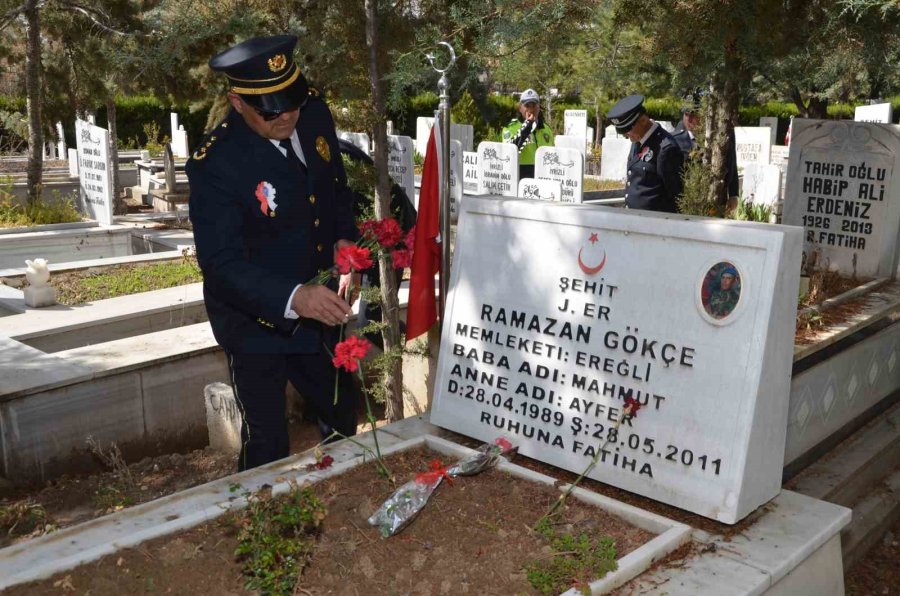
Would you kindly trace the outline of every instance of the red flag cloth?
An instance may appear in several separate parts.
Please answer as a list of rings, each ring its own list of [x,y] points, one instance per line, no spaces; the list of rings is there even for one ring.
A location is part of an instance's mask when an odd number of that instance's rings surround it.
[[[428,331],[437,319],[436,298],[434,276],[440,270],[441,250],[437,240],[439,233],[439,162],[436,139],[436,125],[432,128],[427,147],[421,184],[409,289],[406,332],[407,341]]]

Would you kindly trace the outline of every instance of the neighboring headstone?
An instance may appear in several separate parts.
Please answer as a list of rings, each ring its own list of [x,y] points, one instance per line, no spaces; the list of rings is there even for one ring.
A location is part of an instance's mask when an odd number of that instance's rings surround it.
[[[59,159],[65,159],[68,155],[68,149],[66,143],[65,134],[62,122],[57,121],[56,125],[57,139],[57,152]]]
[[[796,227],[723,221],[528,201],[498,201],[469,196],[461,209],[430,422],[484,441],[506,435],[522,454],[580,474],[597,453],[599,461],[587,477],[730,524],[738,521],[781,492],[802,234]],[[621,416],[626,396],[644,404],[634,419]]]
[[[110,160],[108,156],[109,140],[108,131],[77,118],[76,123],[76,132],[77,150],[79,158],[80,202],[84,215],[104,225],[111,225],[113,216],[113,192],[111,186]]]
[[[450,140],[450,176],[449,180],[450,192],[451,219],[455,221],[458,216],[458,207],[461,203],[463,194],[463,157],[462,142],[452,139]]]
[[[771,143],[771,129],[768,127],[735,127],[735,135],[737,166],[740,171],[745,164],[750,162],[769,163]]]
[[[861,122],[884,123],[891,123],[893,116],[892,103],[877,104],[861,106],[856,107],[854,113],[854,121]]]
[[[559,181],[561,187],[561,202],[570,203],[581,203],[583,196],[584,158],[583,153],[575,149],[545,146],[537,148],[535,156],[535,178]]]
[[[463,151],[463,189],[465,194],[480,194],[478,158],[478,152],[473,152]]]
[[[56,144],[49,140],[47,140],[44,145],[45,145],[45,159],[49,161],[53,161],[57,159],[56,152]]]
[[[784,191],[787,178],[789,155],[789,146],[781,145],[774,145],[771,147],[770,158],[770,164],[778,167],[781,174],[781,198],[784,198]]]
[[[414,199],[415,195],[414,148],[412,139],[407,136],[392,135],[387,137],[389,149],[388,162],[389,175],[395,183],[402,187],[410,199]]]
[[[479,193],[515,197],[518,190],[518,151],[515,145],[508,143],[488,142],[483,140],[478,147],[479,183]]]
[[[589,140],[587,122],[587,110],[581,109],[566,109],[564,115],[564,137],[574,137],[573,146],[564,141],[565,145],[555,142],[556,147],[571,147],[577,149],[583,156],[585,153],[586,145]]]
[[[585,139],[579,136],[561,135],[556,135],[554,138],[554,147],[574,149],[584,154],[586,147]]]
[[[242,422],[242,416],[234,395],[232,387],[224,383],[218,382],[206,385],[204,389],[204,398],[206,409],[206,417],[210,447],[216,451],[234,454],[239,453],[242,445],[240,429]]]
[[[417,153],[418,153],[424,158],[426,152],[432,126],[434,122],[434,118],[424,117],[417,117],[416,122],[416,131],[415,148]]]
[[[602,145],[600,171],[600,178],[604,180],[614,180],[624,182],[627,176],[627,162],[632,143],[627,138],[621,137],[612,137],[608,136],[603,138]]]
[[[451,140],[459,140],[464,151],[473,151],[474,135],[474,127],[470,124],[455,124],[451,123]]]
[[[671,121],[665,121],[659,120],[661,121],[657,121],[662,128],[667,132],[671,133],[673,132],[675,127]]]
[[[147,150],[140,150],[139,154],[140,158],[141,161],[146,162],[150,162],[151,160],[151,156],[149,151]]]
[[[78,157],[78,153],[77,149],[68,149],[67,151],[69,171],[69,175],[72,177],[79,177]]]
[[[166,143],[164,150],[164,174],[165,178],[166,192],[173,193],[176,191],[176,176],[173,152],[171,144]]]
[[[524,178],[519,181],[518,196],[525,199],[559,202],[562,196],[561,184],[557,180]]]
[[[365,133],[358,133],[342,131],[339,131],[337,137],[351,143],[363,151],[368,155],[370,152],[370,137]]]
[[[768,127],[770,130],[770,146],[775,146],[777,143],[778,119],[777,117],[760,117],[759,122],[759,127]]]
[[[24,288],[24,300],[27,307],[34,308],[40,308],[56,305],[56,290],[48,284],[50,276],[48,267],[48,263],[45,259],[39,258],[32,260],[26,260],[26,278],[29,285]]]
[[[883,276],[893,277],[897,262],[897,235],[900,224],[900,126],[842,121],[830,121],[795,118],[791,135],[789,164],[784,206],[783,223],[805,227],[805,252],[818,252],[817,262],[848,275],[863,277]]]
[[[176,131],[179,130],[179,119],[178,114],[174,112],[170,112],[170,131],[173,138]]]
[[[604,138],[627,138],[623,135],[620,135],[616,129],[614,125],[610,125],[605,128]]]
[[[172,151],[174,156],[181,158],[185,158],[189,157],[189,151],[187,135],[183,125],[180,125],[178,129],[173,132],[172,139]]]
[[[742,195],[745,201],[774,206],[780,197],[781,187],[781,171],[778,166],[767,164],[749,163],[744,166],[742,189]]]

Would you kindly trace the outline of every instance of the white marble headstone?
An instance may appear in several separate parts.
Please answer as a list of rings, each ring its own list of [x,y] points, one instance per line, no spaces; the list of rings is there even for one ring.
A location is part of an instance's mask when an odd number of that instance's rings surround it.
[[[671,133],[673,132],[675,127],[671,121],[663,121],[659,120],[661,121],[657,121],[662,128],[667,132]]]
[[[881,104],[876,104],[856,107],[854,111],[854,120],[858,122],[891,123],[893,116],[892,103],[883,103]]]
[[[608,125],[605,129],[605,133],[604,138],[627,138],[623,135],[620,135],[616,129],[614,125]]]
[[[351,143],[367,154],[370,154],[371,141],[367,133],[361,133],[342,131],[338,131],[337,135],[339,139],[342,139]]]
[[[742,195],[745,201],[772,206],[779,200],[781,188],[781,169],[776,165],[753,163],[747,163],[744,167],[742,187]]]
[[[770,158],[770,164],[778,167],[781,173],[781,196],[783,197],[787,177],[789,158],[789,146],[781,145],[774,145],[771,147]]]
[[[524,178],[519,180],[518,197],[525,199],[559,202],[562,196],[561,185],[557,180]]]
[[[80,187],[79,200],[86,217],[94,219],[103,225],[111,225],[113,216],[113,190],[111,186],[111,176],[109,155],[109,134],[107,130],[93,125],[80,119],[76,119],[76,136],[79,167],[79,179]]]
[[[777,143],[778,117],[760,117],[759,122],[759,127],[768,127],[770,130],[770,145],[774,147]]]
[[[415,147],[417,152],[424,157],[426,152],[431,130],[435,119],[428,117],[417,117],[416,122],[416,132]]]
[[[480,194],[478,158],[478,152],[463,151],[463,190],[465,194]]]
[[[171,145],[173,154],[173,156],[183,158],[189,157],[189,151],[187,133],[185,130],[183,125],[179,125],[179,128],[173,132]]]
[[[566,148],[578,150],[578,151],[583,153],[586,148],[586,142],[584,138],[579,136],[561,135],[555,135],[554,140],[554,146],[560,148]]]
[[[515,145],[508,143],[489,142],[485,141],[478,144],[479,193],[512,197],[517,196],[518,186],[518,151]]]
[[[62,122],[57,121],[56,125],[57,137],[58,137],[57,144],[57,153],[59,159],[66,159],[68,155],[68,151],[66,143],[65,134]]]
[[[568,109],[564,111],[564,136],[580,139],[574,147],[584,154],[586,144],[588,139],[587,124],[587,110],[581,109]],[[554,144],[559,147],[568,147],[568,144],[563,145],[556,143]]]
[[[789,165],[785,196],[783,221],[788,224],[805,226],[805,252],[818,251],[817,264],[826,264],[844,274],[862,277],[893,276],[897,261],[897,236],[900,225],[900,126],[846,121],[828,121],[795,118],[791,135]]]
[[[535,155],[535,177],[539,179],[557,180],[561,185],[561,202],[570,203],[581,203],[583,196],[584,158],[583,153],[575,149],[543,146],[538,148]]]
[[[170,128],[171,134],[174,139],[174,135],[179,129],[179,119],[178,114],[174,112],[170,112]]]
[[[79,177],[78,154],[78,150],[69,148],[67,151],[69,171],[69,175],[72,177]]]
[[[451,218],[455,221],[458,216],[458,205],[461,204],[463,193],[463,157],[462,142],[452,139],[450,140],[450,176],[449,180],[450,190],[450,196]]]
[[[802,235],[799,228],[560,204],[470,197],[462,207],[441,341],[431,423],[483,440],[508,436],[520,453],[579,474],[597,453],[600,461],[588,477],[727,523],[734,523],[781,492]],[[645,404],[634,419],[621,420],[626,396]]]
[[[627,175],[627,162],[632,143],[627,138],[621,137],[612,137],[608,136],[603,138],[602,145],[600,172],[600,178],[604,180],[613,180],[625,182]]]
[[[745,164],[750,162],[769,163],[771,143],[771,131],[769,127],[736,127],[735,132],[736,154],[738,170],[742,169]]]
[[[464,151],[473,151],[474,135],[474,127],[470,124],[455,124],[451,123],[451,140],[458,140],[461,144]]]
[[[393,181],[404,189],[408,197],[412,199],[415,195],[414,149],[413,140],[409,136],[392,135],[387,137],[389,150],[388,159],[388,168],[389,174]]]

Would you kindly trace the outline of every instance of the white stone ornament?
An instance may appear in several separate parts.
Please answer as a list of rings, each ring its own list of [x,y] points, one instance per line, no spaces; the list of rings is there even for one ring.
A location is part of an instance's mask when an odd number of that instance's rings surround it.
[[[54,288],[48,285],[50,274],[48,266],[48,260],[39,258],[32,260],[26,260],[26,278],[29,284],[24,290],[24,297],[26,306],[33,308],[38,308],[55,305],[56,303],[56,292]]]

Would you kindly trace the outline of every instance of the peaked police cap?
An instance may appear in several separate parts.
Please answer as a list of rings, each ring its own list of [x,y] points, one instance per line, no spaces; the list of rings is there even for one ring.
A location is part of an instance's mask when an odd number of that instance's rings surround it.
[[[228,49],[213,57],[209,62],[209,66],[212,70],[224,73],[227,77],[232,91],[240,95],[245,102],[259,109],[270,112],[280,112],[298,108],[304,103],[309,93],[308,83],[293,59],[294,49],[298,40],[296,36],[289,35],[251,38]]]
[[[624,134],[628,132],[638,120],[639,116],[645,112],[643,104],[644,98],[642,95],[629,95],[618,102],[607,114],[607,116],[620,134]]]

